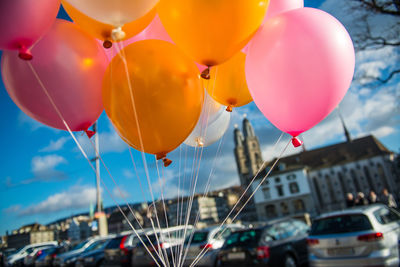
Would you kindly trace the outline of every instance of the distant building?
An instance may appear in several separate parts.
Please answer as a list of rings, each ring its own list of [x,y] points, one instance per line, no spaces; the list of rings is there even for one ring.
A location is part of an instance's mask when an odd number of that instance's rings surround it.
[[[144,213],[145,215],[144,209],[148,206],[145,202],[144,204],[130,204],[130,208],[126,205],[120,207],[124,215],[121,212],[118,207],[114,209],[109,216],[108,221],[108,233],[120,233],[126,231],[132,230],[131,224],[135,229],[140,229],[140,227],[144,227]],[[128,220],[125,219],[128,218]]]
[[[228,206],[226,200],[223,196],[215,196],[210,193],[209,195],[205,196],[201,194],[194,195],[193,198],[189,197],[185,197],[180,199],[169,200],[167,203],[168,207],[168,219],[170,225],[180,225],[184,224],[188,221],[189,224],[196,224],[196,220],[199,227],[216,224],[224,219],[228,212]],[[190,211],[189,216],[187,211],[189,207]]]
[[[54,241],[54,232],[43,225],[36,223],[23,226],[17,230],[14,230],[11,235],[8,235],[7,238],[8,248],[18,248],[26,245],[45,242],[50,241]]]
[[[273,170],[268,178],[255,195],[253,203],[257,211],[258,218],[262,220],[290,215],[295,216],[303,212],[313,215],[321,212],[341,209],[345,208],[345,195],[349,192],[355,195],[359,192],[368,194],[371,189],[379,195],[383,188],[388,188],[397,198],[400,187],[400,179],[399,164],[396,160],[395,154],[389,150],[373,136],[368,136],[352,140],[348,131],[344,126],[345,136],[348,141],[312,150],[306,151],[280,159],[278,167]],[[260,181],[267,173],[268,167],[262,167],[263,160],[258,140],[249,121],[244,118],[243,123],[244,136],[238,128],[234,129],[235,147],[235,154],[240,180],[242,187],[247,187],[259,169],[260,170],[251,188],[252,193]]]
[[[78,242],[87,238],[90,237],[92,232],[88,222],[88,220],[80,220],[77,218],[72,218],[71,222],[67,231],[68,235],[68,239],[72,242]]]
[[[293,168],[274,171],[254,195],[254,200],[256,207],[259,220],[264,220],[284,216],[300,216],[305,213],[316,215],[317,211],[314,200],[312,196],[311,187],[308,178],[308,170],[304,167],[295,167]],[[261,180],[257,180],[252,186],[253,192]]]

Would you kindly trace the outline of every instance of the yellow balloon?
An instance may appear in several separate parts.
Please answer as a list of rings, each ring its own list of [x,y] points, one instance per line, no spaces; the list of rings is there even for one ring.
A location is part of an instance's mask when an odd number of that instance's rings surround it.
[[[64,0],[62,0],[62,4],[66,11],[73,21],[83,29],[96,38],[100,40],[104,41],[104,46],[108,48],[111,46],[113,40],[112,35],[115,26],[108,24],[103,23],[92,18],[86,15]],[[122,39],[116,41],[121,41],[129,38],[134,36],[139,33],[147,27],[150,23],[154,17],[156,13],[156,8],[153,8],[152,10],[142,17],[138,19],[128,23],[121,27],[121,29],[125,34]]]
[[[246,45],[261,24],[265,15],[270,0],[162,0],[160,1],[157,7],[158,13],[162,22],[173,41],[186,53],[192,57],[197,62],[207,66],[212,66],[220,64],[231,57]]]
[[[107,114],[122,139],[136,149],[156,155],[158,159],[165,158],[166,154],[173,150],[181,144],[193,130],[199,118],[202,108],[204,97],[204,90],[201,84],[198,70],[195,64],[174,45],[165,41],[155,40],[144,40],[132,44],[124,48],[111,62],[106,72],[103,82],[103,103]]]
[[[232,107],[239,107],[247,104],[253,101],[253,100],[248,88],[245,75],[245,62],[246,56],[243,52],[239,52],[226,62],[220,65],[210,68],[210,80],[203,82],[209,84],[205,86],[210,96],[220,104],[227,106],[227,111],[232,111]]]

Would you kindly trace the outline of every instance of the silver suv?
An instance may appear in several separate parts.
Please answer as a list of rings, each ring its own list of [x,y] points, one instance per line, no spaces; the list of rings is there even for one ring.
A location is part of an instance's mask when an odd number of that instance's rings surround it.
[[[317,218],[313,223],[308,239],[309,258],[310,266],[326,267],[331,266],[399,266],[399,247],[400,225],[400,214],[396,211],[384,205],[376,204],[377,205],[364,206],[346,210],[328,213]]]

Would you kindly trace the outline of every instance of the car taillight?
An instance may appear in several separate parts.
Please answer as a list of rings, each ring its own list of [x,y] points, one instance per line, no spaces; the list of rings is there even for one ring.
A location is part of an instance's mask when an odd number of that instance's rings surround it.
[[[257,259],[262,259],[269,258],[270,255],[269,248],[268,246],[261,246],[257,247]]]
[[[358,236],[357,239],[360,241],[369,242],[383,240],[384,238],[383,233],[379,232],[378,233],[366,234]]]
[[[128,236],[124,236],[121,241],[119,246],[122,252],[124,252],[125,255],[128,255],[128,250],[129,249],[125,248],[125,242]]]
[[[38,250],[37,256],[40,256],[43,252],[41,249],[39,252]]]
[[[309,238],[307,239],[307,243],[309,246],[318,245],[319,244],[319,240],[318,239],[314,239]]]
[[[212,249],[213,248],[212,244],[206,243],[208,244],[204,244],[200,246],[200,249]]]

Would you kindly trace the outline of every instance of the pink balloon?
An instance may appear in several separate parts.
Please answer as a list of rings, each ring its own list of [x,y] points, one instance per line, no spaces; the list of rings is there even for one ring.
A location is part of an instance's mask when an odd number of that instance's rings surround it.
[[[24,59],[32,59],[29,49],[34,43],[48,31],[56,18],[60,4],[60,0],[1,0],[0,5],[0,49],[15,50],[20,50],[19,56]]]
[[[268,120],[281,130],[290,134],[296,136],[314,126],[322,120],[335,108],[345,95],[351,83],[354,72],[355,62],[354,48],[349,35],[341,23],[327,13],[317,9],[309,8],[302,8],[283,13],[270,19],[254,37],[251,42],[246,61],[246,76],[250,91],[256,104]]]
[[[295,9],[304,7],[304,1],[302,0],[270,0],[270,1],[263,23],[264,23],[269,19],[281,13],[289,11]]]
[[[89,35],[78,28],[75,24],[62,20],[56,20],[47,34],[33,47],[32,51],[35,55],[32,61],[25,61],[17,59],[15,51],[5,51],[2,56],[1,68],[3,80],[7,91],[12,99],[21,110],[31,117],[51,127],[65,130],[66,128],[56,110],[45,93],[46,90],[70,128],[74,131],[86,130],[97,120],[103,110],[102,101],[102,79],[108,63],[101,46]],[[45,91],[40,84],[39,80],[43,83]],[[36,72],[39,78],[35,77],[34,72]],[[29,64],[33,67],[32,71]]]

